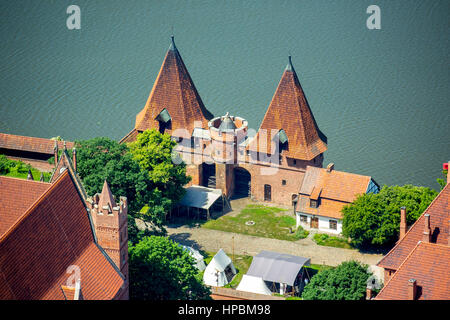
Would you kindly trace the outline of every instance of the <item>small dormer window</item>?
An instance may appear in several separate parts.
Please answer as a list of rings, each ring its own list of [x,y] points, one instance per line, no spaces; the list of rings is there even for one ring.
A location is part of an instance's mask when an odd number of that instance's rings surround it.
[[[318,206],[318,200],[312,200],[311,198],[310,203],[310,207],[313,208],[317,208]]]
[[[155,119],[159,122],[159,131],[160,133],[164,133],[166,129],[170,129],[171,125],[171,117],[168,111],[164,108]]]

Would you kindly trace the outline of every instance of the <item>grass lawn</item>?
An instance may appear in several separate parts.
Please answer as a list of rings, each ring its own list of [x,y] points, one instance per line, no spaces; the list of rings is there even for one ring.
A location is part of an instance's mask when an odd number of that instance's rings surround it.
[[[20,161],[14,160],[8,160],[9,172],[1,175],[12,177],[26,179],[28,175],[28,170],[30,169],[32,173],[33,177],[34,180],[39,181],[40,179],[41,171],[30,166]],[[43,172],[44,176],[44,181],[48,182],[50,180],[51,174],[52,173],[47,172]]]
[[[290,233],[290,227],[294,232],[296,224],[296,221],[294,217],[285,215],[284,212],[289,210],[275,207],[271,207],[262,205],[247,205],[239,214],[233,217],[225,215],[215,220],[206,221],[201,228],[205,228],[230,232],[240,233],[248,235],[294,241],[300,239],[304,238],[308,235],[307,231],[299,228],[296,232]],[[254,221],[255,225],[245,225],[249,221]]]
[[[323,234],[318,233],[314,234],[313,239],[318,245],[327,246],[333,247],[351,249],[355,249],[348,243],[347,239],[341,237],[335,236],[331,236],[327,234]]]

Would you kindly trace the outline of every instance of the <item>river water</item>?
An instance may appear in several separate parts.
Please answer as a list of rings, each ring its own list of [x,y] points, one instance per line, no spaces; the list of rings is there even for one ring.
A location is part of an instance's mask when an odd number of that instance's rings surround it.
[[[250,127],[257,129],[271,100],[290,55],[319,127],[329,138],[324,164],[335,162],[335,169],[373,176],[379,184],[412,184],[438,188],[435,179],[441,175],[442,163],[450,160],[450,128],[449,25],[450,1],[372,1],[356,0],[334,1],[175,1],[99,1],[1,0],[0,5],[1,30],[0,63],[0,132],[43,137],[60,136],[68,140],[83,139],[105,136],[118,140],[133,128],[136,114],[143,108],[170,43],[170,35],[174,33],[177,46],[206,107],[216,116],[228,113],[247,118]],[[381,11],[381,30],[369,30],[366,26],[367,6],[377,4]],[[68,30],[66,9],[73,3],[81,8],[81,30]]]

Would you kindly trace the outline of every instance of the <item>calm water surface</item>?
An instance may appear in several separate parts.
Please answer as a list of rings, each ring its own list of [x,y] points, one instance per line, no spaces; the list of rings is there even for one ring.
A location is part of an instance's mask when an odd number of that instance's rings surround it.
[[[0,1],[1,40],[0,53],[0,132],[45,137],[60,136],[69,140],[106,136],[118,140],[133,128],[136,114],[143,108],[166,52],[172,30],[182,57],[207,108],[216,116],[228,113],[248,118],[250,127],[258,128],[277,86],[290,53],[299,77],[319,126],[328,138],[328,150],[325,154],[325,163],[334,162],[336,169],[373,176],[381,184],[414,184],[438,188],[435,178],[439,177],[443,162],[450,160],[450,128],[449,25],[450,1],[367,1],[361,0],[325,1],[67,1]],[[366,25],[366,7],[376,3],[381,9],[381,30],[367,30]],[[68,30],[66,26],[66,9],[71,3],[81,7],[81,30]]]

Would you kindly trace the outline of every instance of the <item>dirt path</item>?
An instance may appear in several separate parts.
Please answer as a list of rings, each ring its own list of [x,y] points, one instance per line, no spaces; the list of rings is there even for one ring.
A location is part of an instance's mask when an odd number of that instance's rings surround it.
[[[182,226],[174,228],[167,228],[170,238],[182,244],[192,246],[197,249],[212,252],[216,252],[221,248],[228,253],[233,253],[233,246],[235,254],[248,255],[254,256],[262,250],[266,250],[295,255],[311,258],[311,263],[335,266],[344,261],[353,259],[370,265],[374,265],[382,258],[382,254],[367,254],[354,250],[321,246],[317,245],[314,241],[309,238],[296,241],[289,241],[251,236],[236,233],[193,227]]]

